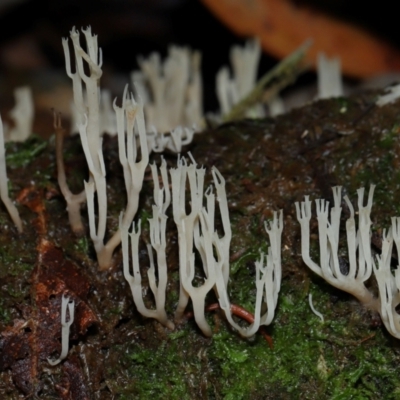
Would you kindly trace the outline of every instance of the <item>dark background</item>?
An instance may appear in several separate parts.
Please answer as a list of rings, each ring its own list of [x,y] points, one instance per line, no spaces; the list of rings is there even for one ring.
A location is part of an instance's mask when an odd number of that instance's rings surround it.
[[[91,25],[93,32],[99,35],[99,44],[103,51],[105,77],[113,75],[123,76],[126,81],[129,72],[137,68],[137,58],[139,54],[147,55],[153,51],[158,51],[164,56],[170,43],[184,45],[203,51],[202,66],[206,109],[216,109],[214,89],[215,75],[221,66],[229,62],[229,49],[232,44],[243,43],[245,38],[239,37],[222,25],[200,1],[194,0],[99,0],[95,3],[78,0],[53,1],[49,0],[0,0],[0,79],[7,79],[7,85],[0,85],[7,90],[10,86],[24,84],[24,80],[30,80],[33,72],[55,70],[62,71],[64,67],[64,56],[61,44],[61,37],[67,37],[72,26],[79,28]],[[356,0],[350,1],[339,0],[309,1],[299,0],[294,2],[300,5],[307,4],[323,12],[362,26],[400,48],[400,36],[398,32],[398,17],[394,10],[393,1],[383,0],[378,4]],[[260,66],[260,71],[265,71],[276,63],[275,59],[264,53]],[[306,82],[314,78],[310,74],[304,76],[299,82]]]

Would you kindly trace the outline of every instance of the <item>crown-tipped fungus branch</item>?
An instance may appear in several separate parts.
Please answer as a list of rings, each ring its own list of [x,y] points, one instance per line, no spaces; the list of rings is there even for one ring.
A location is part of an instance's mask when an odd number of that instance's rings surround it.
[[[380,314],[383,322],[390,334],[399,339],[400,339],[400,316],[396,310],[400,302],[400,268],[399,264],[393,273],[391,269],[391,258],[393,245],[393,241],[396,246],[398,255],[400,250],[400,218],[392,217],[392,226],[387,233],[383,231],[382,248],[382,254],[376,256],[376,260],[373,264],[374,273],[378,284],[380,296]]]
[[[165,213],[170,203],[170,193],[168,185],[168,177],[164,159],[161,166],[161,174],[164,188],[160,190],[157,169],[154,164],[151,166],[154,184],[154,193],[153,218],[149,219],[151,245],[147,245],[150,263],[150,267],[148,271],[149,286],[154,295],[156,306],[156,310],[148,309],[143,303],[141,277],[139,262],[139,239],[141,232],[141,221],[139,220],[136,230],[134,222],[132,225],[132,233],[128,233],[129,225],[123,223],[121,215],[120,222],[122,241],[124,277],[129,283],[134,301],[138,311],[145,317],[157,319],[161,323],[170,329],[174,329],[174,324],[168,318],[165,309],[165,296],[167,281],[166,240],[166,224],[167,218]],[[153,248],[156,252],[157,258],[158,284],[156,280],[155,266],[153,254]],[[133,273],[130,272],[130,257],[131,257]],[[131,243],[131,250],[129,253],[129,236]]]
[[[219,171],[213,166],[212,173],[217,196],[224,234],[220,238],[214,230],[213,220],[215,212],[214,207],[214,197],[213,193],[207,193],[207,212],[203,209],[203,217],[209,217],[206,225],[201,218],[202,240],[194,240],[202,258],[205,271],[209,271],[213,267],[216,283],[215,288],[221,309],[225,312],[228,321],[242,336],[250,337],[257,331],[260,325],[269,325],[273,319],[280,289],[281,275],[281,237],[283,226],[283,215],[281,210],[279,216],[275,211],[273,220],[269,227],[265,222],[265,228],[270,238],[270,246],[267,256],[261,253],[260,258],[256,263],[256,298],[254,323],[246,329],[236,323],[232,317],[232,309],[228,294],[228,284],[230,269],[229,261],[230,243],[232,234],[230,223],[228,205],[225,187],[225,180]],[[262,316],[261,312],[263,303],[267,308]],[[215,253],[218,259],[213,258]]]
[[[340,268],[338,250],[340,217],[341,213],[341,187],[333,187],[334,201],[334,206],[331,210],[331,217],[328,221],[328,210],[329,204],[323,200],[316,200],[319,236],[320,256],[320,266],[310,259],[309,223],[311,216],[311,203],[307,196],[302,204],[296,203],[297,217],[301,225],[302,257],[307,266],[332,285],[353,295],[367,307],[380,313],[383,323],[391,335],[400,339],[400,316],[396,310],[400,302],[400,265],[392,273],[391,268],[393,241],[399,253],[400,247],[400,218],[392,218],[392,226],[387,233],[383,230],[382,247],[382,253],[376,256],[376,261],[372,258],[370,241],[371,231],[371,221],[370,216],[373,198],[374,186],[371,185],[366,206],[363,206],[364,188],[358,189],[358,227],[356,231],[355,214],[354,209],[347,196],[343,197],[350,211],[350,216],[346,222],[346,228],[349,263],[349,271],[344,271]],[[378,283],[379,297],[375,297],[367,288],[364,283],[371,276],[372,270]]]
[[[247,330],[241,327],[232,319],[231,308],[227,289],[229,276],[229,249],[231,237],[231,231],[224,179],[215,167],[212,172],[224,231],[224,235],[220,238],[214,229],[215,209],[215,195],[210,187],[205,193],[206,207],[202,206],[203,200],[204,168],[197,168],[194,162],[190,165],[186,164],[185,160],[179,159],[177,168],[171,170],[174,214],[174,219],[178,229],[179,254],[180,266],[180,280],[181,284],[179,301],[175,316],[179,320],[182,316],[190,297],[192,301],[195,320],[202,331],[207,336],[211,336],[211,330],[204,317],[205,299],[208,292],[214,287],[221,307],[224,311],[230,324],[238,330],[240,334],[247,337],[253,335],[257,330],[260,324],[266,325],[270,324],[273,318],[280,286],[281,274],[281,236],[283,225],[282,211],[278,218],[276,212],[270,228],[265,227],[270,237],[271,246],[267,256],[261,255],[261,259],[256,264],[256,292],[255,322]],[[192,282],[195,274],[193,243],[200,255],[205,278],[202,286],[194,287]],[[185,190],[186,178],[189,182],[191,210],[188,214],[185,210]],[[267,306],[267,311],[261,316],[262,299]]]
[[[23,231],[23,226],[17,209],[9,197],[8,190],[8,181],[6,167],[5,151],[4,140],[4,134],[2,121],[0,116],[0,197],[6,208],[12,220],[20,233]]]
[[[194,134],[194,128],[190,128],[178,126],[169,133],[168,134],[160,133],[154,130],[148,136],[148,143],[149,149],[157,153],[163,152],[166,148],[176,153],[180,153],[182,151],[182,147],[192,142]]]
[[[178,305],[174,316],[178,320],[182,319],[184,312],[189,300],[189,294],[183,284],[184,277],[189,276],[191,268],[190,262],[190,258],[193,252],[193,233],[195,223],[202,209],[205,168],[198,168],[194,162],[188,166],[185,159],[179,159],[177,168],[170,170],[172,186],[173,212],[174,219],[178,232],[179,254],[180,282],[180,291]],[[190,212],[186,213],[185,193],[186,183],[188,178],[190,189]]]
[[[181,282],[185,290],[192,300],[194,317],[197,324],[205,336],[211,336],[212,332],[205,318],[205,300],[206,296],[216,283],[216,274],[218,261],[214,259],[213,251],[214,217],[215,197],[211,190],[207,190],[205,194],[207,207],[203,207],[195,221],[192,232],[186,232],[182,246],[182,260],[186,260],[186,271],[182,268]],[[201,256],[205,277],[203,285],[194,287],[193,280],[195,276],[195,253],[185,254],[188,247],[186,241],[194,242],[197,249]],[[184,226],[184,220],[181,225]]]
[[[93,160],[87,134],[88,119],[86,118],[84,123],[79,125],[79,131],[81,138],[82,145],[88,165],[91,179],[87,182],[84,182],[87,201],[90,235],[96,251],[100,269],[104,269],[100,266],[102,259],[101,261],[100,255],[104,247],[104,239],[106,228],[107,208],[106,185],[106,174],[102,149],[102,141],[100,141],[94,159]],[[98,223],[96,229],[94,198],[95,191],[97,191],[98,213]]]
[[[123,168],[125,184],[127,195],[127,206],[123,216],[122,225],[129,225],[132,221],[138,208],[139,196],[143,182],[144,174],[149,158],[142,105],[135,102],[133,96],[129,97],[125,89],[123,107],[118,107],[114,101],[114,109],[117,116],[117,125],[120,161]],[[106,186],[106,175],[102,151],[101,140],[95,156],[98,168],[93,159],[87,132],[87,121],[79,127],[82,144],[89,168],[90,173],[93,180],[85,183],[85,189],[87,197],[89,220],[90,234],[96,250],[100,270],[104,270],[110,267],[113,253],[115,249],[121,242],[120,230],[116,231],[105,245],[104,238],[106,229],[107,209]],[[135,121],[138,129],[141,152],[141,161],[136,161],[138,152],[134,130]],[[97,229],[94,211],[94,194],[97,190],[98,214]],[[126,119],[126,134],[125,131],[125,117]]]
[[[371,292],[365,287],[364,283],[372,274],[372,259],[370,245],[370,230],[371,224],[370,215],[374,189],[374,185],[370,187],[367,205],[363,207],[364,188],[358,190],[358,213],[359,217],[358,230],[356,228],[354,209],[347,196],[344,197],[350,211],[350,217],[346,222],[346,228],[349,259],[349,270],[347,274],[340,269],[338,249],[341,208],[341,186],[333,187],[334,205],[331,210],[329,219],[329,203],[322,199],[316,200],[319,236],[320,258],[320,266],[310,258],[310,234],[309,225],[311,217],[311,201],[305,195],[305,201],[300,204],[296,201],[297,218],[301,226],[301,249],[303,260],[309,268],[333,286],[349,293],[356,297],[360,302],[374,308],[375,301]]]
[[[86,39],[87,54],[80,45],[80,38],[79,31],[72,27],[70,35],[73,44],[75,57],[75,72],[72,74],[70,52],[67,38],[63,38],[62,43],[65,56],[65,63],[67,75],[71,78],[73,84],[74,106],[73,105],[75,119],[78,126],[86,126],[85,130],[87,134],[88,149],[91,155],[91,159],[96,170],[101,170],[100,159],[97,153],[99,148],[100,136],[99,95],[99,81],[102,74],[101,66],[102,64],[102,56],[101,49],[98,48],[96,35],[92,35],[90,26],[86,30],[82,30]],[[57,139],[57,145],[56,150],[57,158],[58,178],[61,190],[67,202],[67,207],[72,231],[78,235],[83,232],[83,227],[80,215],[80,206],[86,199],[86,191],[84,190],[75,196],[69,189],[66,180],[64,166],[62,159],[62,144],[61,125],[54,123],[61,126],[55,126]],[[85,60],[89,69],[89,75],[86,74],[84,69],[83,60]],[[86,83],[84,91],[82,82]],[[93,176],[91,176],[89,182],[92,182]]]
[[[87,129],[90,146],[91,151],[96,152],[100,138],[100,124],[99,101],[100,97],[99,88],[99,82],[102,75],[102,53],[100,48],[98,48],[97,35],[92,35],[90,26],[82,30],[86,40],[86,45],[87,51],[85,52],[80,44],[80,37],[79,32],[74,28],[70,31],[70,36],[73,44],[75,57],[75,64],[76,72],[72,73],[71,68],[70,55],[68,43],[68,38],[62,41],[65,57],[67,75],[72,79],[73,85],[74,100],[76,111],[81,114],[78,123],[82,125],[85,113],[87,116]],[[89,74],[85,72],[83,60],[85,60],[89,70]],[[92,152],[92,159],[96,159],[95,154]],[[82,81],[85,85],[85,90],[83,90]],[[98,167],[96,162],[96,168]]]
[[[137,211],[139,196],[143,183],[145,169],[149,160],[149,147],[159,152],[166,148],[178,151],[193,138],[194,129],[178,127],[172,130],[170,135],[146,134],[142,104],[137,104],[125,89],[122,107],[114,106],[119,149],[119,156],[123,169],[127,198],[126,210],[120,216],[119,228],[108,242],[104,243],[107,216],[106,175],[100,134],[99,81],[101,74],[101,53],[97,45],[97,38],[89,29],[83,30],[86,40],[86,52],[80,47],[78,30],[72,29],[71,35],[75,56],[76,71],[72,74],[68,40],[63,40],[67,74],[73,80],[74,97],[79,133],[90,173],[89,181],[85,183],[90,233],[97,255],[100,270],[107,269],[111,264],[113,252],[123,239],[124,277],[130,284],[133,297],[138,310],[145,316],[155,318],[169,328],[175,326],[168,320],[165,310],[165,292],[167,280],[166,249],[166,209],[171,202],[165,160],[160,167],[164,189],[160,189],[156,167],[152,166],[154,185],[154,195],[153,218],[149,220],[151,246],[148,246],[150,265],[148,273],[149,284],[156,301],[156,310],[150,310],[145,307],[142,296],[138,251],[140,231],[140,221],[129,235],[128,231]],[[195,320],[205,335],[210,336],[211,332],[204,315],[206,295],[211,289],[215,289],[229,321],[245,336],[253,335],[260,324],[269,324],[273,317],[280,285],[280,237],[282,229],[282,213],[279,224],[276,213],[270,229],[266,228],[270,238],[271,246],[267,256],[261,255],[261,259],[256,263],[257,273],[256,315],[254,324],[244,330],[233,321],[227,291],[229,272],[229,252],[231,233],[224,179],[216,168],[212,171],[223,224],[224,234],[220,239],[214,230],[215,196],[211,188],[205,193],[207,206],[203,207],[205,169],[197,167],[193,159],[189,166],[184,159],[178,159],[178,167],[171,170],[173,209],[174,220],[178,230],[180,281],[180,295],[175,317],[178,321],[183,317],[188,301],[192,298]],[[145,74],[152,91],[152,102],[143,85],[139,90],[147,102],[146,111],[150,124],[154,116],[166,126],[168,120],[175,127],[194,110],[200,110],[201,87],[199,71],[200,57],[194,53],[191,57],[187,49],[171,48],[169,59],[162,66],[158,55],[152,55],[149,61],[141,60],[142,74],[138,75],[142,82]],[[246,96],[249,80],[254,80],[255,72],[249,77],[243,75],[245,69],[242,58],[248,58],[247,51],[257,59],[259,55],[259,44],[248,45],[245,51],[233,50],[232,57],[235,74],[241,77],[235,90]],[[195,246],[201,257],[204,274],[203,286],[198,287],[192,286],[195,273]],[[67,199],[85,199],[79,195],[75,196],[68,190],[63,163],[58,161],[61,188]],[[186,211],[185,193],[187,179],[189,183],[190,199],[190,212]],[[62,152],[62,142],[58,133],[57,149],[58,159]],[[129,266],[129,236],[131,240],[132,275]],[[156,278],[153,248],[157,254],[158,284]],[[261,316],[262,298],[269,308]],[[110,107],[106,107],[107,120],[110,124]],[[60,121],[56,119],[55,128],[61,131]],[[140,146],[141,160],[136,161]],[[186,95],[190,104],[185,109]],[[135,122],[139,138],[135,136]],[[78,212],[80,203],[74,205]],[[97,208],[94,203],[97,192]],[[95,216],[96,207],[98,211],[97,220]]]
[[[254,335],[260,325],[269,325],[272,321],[275,314],[281,282],[281,237],[283,226],[283,215],[281,210],[278,215],[275,211],[273,220],[269,227],[265,223],[265,228],[269,236],[270,244],[267,255],[260,253],[260,259],[255,262],[256,272],[256,296],[254,318],[254,322],[247,328],[242,327],[234,321],[232,314],[231,305],[227,291],[228,280],[223,278],[222,270],[217,270],[217,289],[220,306],[225,313],[228,321],[242,336],[247,337]],[[261,314],[263,307],[264,304],[264,314]]]

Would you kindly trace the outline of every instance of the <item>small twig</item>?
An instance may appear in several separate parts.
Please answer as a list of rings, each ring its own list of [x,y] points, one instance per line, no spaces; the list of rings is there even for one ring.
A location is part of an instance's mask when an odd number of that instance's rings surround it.
[[[357,342],[356,341],[356,345],[359,345],[368,340],[374,337],[375,337],[376,333],[374,333],[362,339]]]
[[[258,82],[251,92],[232,108],[230,112],[223,116],[223,122],[228,122],[234,120],[244,118],[246,110],[247,110],[262,100],[264,95],[266,86],[277,80],[277,88],[281,89],[288,84],[292,82],[300,73],[304,71],[304,67],[302,64],[305,54],[311,44],[311,40],[307,40],[301,47],[284,59],[262,77]]]
[[[231,303],[231,313],[243,319],[250,324],[254,323],[254,315],[242,307]],[[271,350],[273,349],[273,342],[272,337],[268,335],[264,327],[262,325],[259,329],[259,331],[267,342]],[[219,303],[215,303],[208,305],[205,309],[205,311],[213,311],[221,309]],[[187,319],[193,318],[193,312],[187,312],[185,315]]]
[[[353,128],[354,127],[369,113],[376,107],[376,103],[374,102],[370,104],[369,104],[366,109],[362,111],[362,113],[353,120],[351,124],[352,124]]]

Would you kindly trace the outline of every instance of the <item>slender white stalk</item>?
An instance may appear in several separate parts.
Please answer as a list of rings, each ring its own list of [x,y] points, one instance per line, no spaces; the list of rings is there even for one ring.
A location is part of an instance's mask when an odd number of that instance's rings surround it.
[[[72,230],[79,235],[84,231],[80,215],[80,206],[85,200],[88,193],[93,200],[95,190],[102,190],[99,196],[99,204],[100,208],[99,215],[103,212],[107,213],[107,205],[105,201],[105,172],[101,149],[99,103],[100,96],[99,81],[102,74],[102,53],[97,44],[97,35],[92,35],[90,27],[82,31],[85,37],[87,53],[80,47],[80,35],[74,26],[69,34],[74,48],[75,64],[75,73],[71,68],[71,60],[68,39],[64,38],[62,41],[65,57],[66,74],[72,79],[73,87],[74,104],[72,115],[85,144],[82,143],[91,174],[89,181],[85,186],[85,190],[79,194],[75,195],[71,193],[67,185],[64,167],[60,150],[62,151],[62,138],[58,136],[57,154],[58,178],[61,190],[67,202],[69,217]],[[93,232],[94,220],[94,214],[90,216],[91,236],[96,242],[95,247],[98,252],[105,232],[105,218],[99,217],[99,228],[97,232]],[[89,74],[85,73],[84,60],[89,70]],[[92,203],[88,208],[93,211],[94,207]],[[97,184],[93,180],[96,174]]]
[[[280,245],[283,226],[283,215],[281,210],[279,216],[275,211],[273,220],[269,228],[266,223],[266,230],[269,236],[271,246],[269,247],[267,255],[260,253],[260,259],[255,262],[256,272],[256,296],[254,316],[254,321],[249,327],[244,328],[235,322],[232,316],[230,300],[227,291],[227,286],[222,277],[221,257],[217,266],[217,281],[216,285],[221,309],[225,312],[226,317],[228,321],[242,336],[247,337],[254,335],[261,325],[269,325],[272,321],[274,317],[280,289],[281,279],[281,249]],[[217,253],[221,256],[223,254],[218,247],[224,247],[217,241]],[[264,304],[264,314],[260,314]]]
[[[123,106],[119,108],[114,101],[114,108],[117,118],[117,125],[120,161],[123,167],[125,186],[127,193],[127,206],[123,216],[122,224],[126,227],[130,225],[137,211],[140,192],[143,184],[144,174],[149,158],[142,105],[136,103],[133,96],[129,96],[126,89],[124,93]],[[99,147],[93,160],[87,130],[88,122],[86,118],[84,124],[79,125],[82,144],[92,180],[84,183],[87,198],[90,233],[97,255],[100,270],[108,269],[112,263],[112,256],[115,249],[121,242],[121,234],[119,228],[104,245],[104,238],[106,230],[107,212],[106,175],[101,144],[101,140],[98,143]],[[138,152],[134,129],[136,122],[141,150],[141,159],[137,162]],[[98,215],[97,226],[94,211],[94,194],[97,190]]]
[[[268,233],[270,244],[267,256],[261,255],[261,261],[265,266],[262,271],[264,275],[264,285],[265,290],[264,297],[264,303],[268,310],[261,316],[261,325],[269,325],[272,321],[274,317],[281,285],[282,270],[281,263],[281,239],[283,227],[283,213],[280,209],[279,214],[275,211],[274,214],[273,219],[269,226],[265,223],[266,232]]]
[[[80,212],[81,204],[86,201],[86,192],[84,190],[78,194],[73,194],[70,190],[67,182],[63,158],[63,152],[64,130],[62,127],[60,115],[54,112],[54,125],[56,140],[56,152],[57,172],[58,184],[67,204],[67,210],[72,231],[78,236],[84,234],[84,227],[82,221]]]
[[[218,240],[221,246],[220,247],[224,253],[221,256],[222,262],[221,266],[221,270],[225,287],[227,291],[228,282],[230,269],[229,261],[230,251],[230,245],[232,234],[229,216],[227,197],[225,187],[225,180],[221,174],[216,167],[212,167],[212,172],[214,185],[216,189],[217,195],[217,199],[221,216],[223,229],[224,233],[223,237],[219,237]]]
[[[95,154],[95,158],[93,158],[88,139],[87,128],[88,121],[85,117],[85,122],[79,126],[79,131],[81,138],[82,145],[88,165],[92,180],[88,182],[84,182],[87,201],[88,213],[89,219],[90,235],[94,245],[97,255],[103,250],[104,246],[103,242],[106,228],[107,208],[106,183],[106,174],[102,150],[102,142],[97,143],[99,146]],[[96,227],[94,208],[94,194],[97,190],[98,214],[98,222]]]
[[[87,112],[83,93],[82,80],[78,73],[75,60],[75,71],[73,74],[71,67],[71,60],[69,47],[68,42],[68,38],[62,38],[62,44],[63,48],[65,57],[65,62],[66,72],[72,81],[73,87],[73,98],[74,102],[72,114],[74,117],[74,125],[83,123],[83,115]],[[75,29],[75,27],[73,27],[70,33],[71,37],[78,35],[79,37],[79,33]],[[74,131],[75,127],[72,127],[73,131]]]
[[[324,318],[322,314],[318,311],[315,308],[312,301],[312,295],[310,292],[308,298],[310,307],[313,313],[320,319],[322,323],[324,322]]]
[[[193,251],[193,236],[194,226],[202,208],[205,169],[196,167],[194,163],[188,165],[184,159],[178,159],[178,168],[170,170],[172,186],[173,212],[174,220],[178,230],[179,256],[180,280],[180,291],[178,305],[174,316],[178,320],[182,319],[184,312],[189,300],[189,295],[183,283],[190,274],[191,268],[191,258]],[[191,205],[190,213],[186,213],[185,194],[186,180],[189,181]]]
[[[216,271],[215,260],[213,254],[213,246],[212,242],[214,233],[214,194],[210,192],[206,193],[207,203],[207,208],[203,208],[196,219],[191,232],[186,232],[186,240],[193,242],[194,241],[197,248],[201,255],[205,278],[203,284],[197,287],[193,286],[193,281],[195,273],[194,256],[194,251],[190,254],[186,254],[187,264],[188,268],[186,273],[181,276],[182,285],[191,298],[193,306],[194,317],[197,324],[205,336],[211,336],[212,332],[205,318],[205,300],[206,296],[216,283]],[[185,245],[183,250],[185,252]]]
[[[158,287],[153,279],[154,261],[151,246],[148,248],[152,272],[148,271],[150,287],[155,297],[156,306],[155,310],[149,309],[145,306],[142,295],[142,280],[140,271],[138,253],[139,255],[139,238],[141,233],[140,220],[136,229],[134,223],[132,226],[132,232],[128,235],[128,229],[120,222],[122,240],[123,262],[124,276],[130,286],[132,295],[137,309],[143,316],[155,319],[170,329],[174,329],[174,324],[168,318],[165,311],[165,292],[167,275],[165,270],[166,264],[158,263],[159,277]],[[129,258],[131,257],[132,263],[133,275],[130,271],[130,267]],[[131,242],[130,251],[129,250],[129,237]]]
[[[62,328],[61,332],[61,339],[62,349],[59,358],[55,360],[47,359],[50,365],[54,366],[58,364],[67,357],[68,352],[69,348],[69,340],[70,328],[74,320],[74,316],[75,304],[74,300],[70,301],[70,298],[63,295],[62,297],[61,310],[61,324]],[[69,315],[69,319],[67,322],[67,306],[68,308]]]
[[[148,271],[149,286],[154,295],[156,306],[155,310],[148,309],[144,304],[142,294],[141,276],[138,256],[139,252],[138,246],[140,233],[140,220],[136,231],[134,224],[132,225],[132,233],[128,235],[128,225],[123,223],[122,214],[120,217],[120,227],[122,239],[124,274],[125,278],[130,285],[133,298],[138,310],[143,316],[156,319],[161,323],[170,329],[174,329],[174,324],[168,318],[165,309],[165,296],[167,281],[166,240],[166,223],[167,219],[165,212],[169,205],[170,201],[170,194],[168,184],[168,178],[165,161],[163,160],[161,168],[161,174],[163,182],[163,189],[160,189],[157,170],[155,165],[152,165],[153,178],[154,184],[154,199],[156,204],[153,207],[153,218],[149,219],[150,227],[150,235],[151,245],[147,246],[150,262],[150,267]],[[155,268],[155,263],[153,255],[153,248],[156,251],[157,257],[158,283],[156,279]],[[131,256],[133,268],[133,274],[130,273],[129,260]],[[129,235],[131,240],[131,250],[130,255],[128,249],[129,239]]]
[[[111,94],[109,90],[101,90],[100,111],[100,133],[106,133],[114,137],[117,133],[116,122],[116,116],[112,105]]]
[[[400,275],[399,264],[392,273],[391,266],[391,260],[393,244],[394,242],[397,249],[398,255],[400,250],[400,218],[392,218],[392,226],[387,233],[384,230],[382,241],[382,250],[381,255],[376,255],[376,262],[372,263],[379,290],[380,298],[380,307],[379,311],[383,322],[389,333],[400,340],[400,316],[397,311],[397,308],[400,303]]]
[[[3,126],[2,121],[0,116],[0,197],[17,229],[19,233],[22,233],[23,229],[22,221],[21,220],[17,209],[9,197],[8,188],[8,182],[6,166]]]
[[[343,96],[343,86],[341,72],[341,63],[339,58],[330,58],[326,57],[324,53],[319,53],[317,61],[318,83],[318,98],[321,99]]]
[[[226,67],[222,67],[218,72],[216,76],[216,90],[217,96],[219,103],[221,116],[229,113],[233,106],[238,101],[238,97],[236,89],[234,80],[230,78],[229,69]]]
[[[96,168],[99,168],[96,154],[99,147],[100,137],[100,119],[99,104],[100,98],[99,85],[99,81],[102,74],[102,53],[97,44],[97,35],[92,35],[90,26],[82,30],[84,34],[86,41],[87,52],[84,51],[80,44],[78,31],[71,32],[71,37],[74,47],[75,53],[76,65],[79,76],[85,85],[85,89],[87,105],[87,132],[89,145]],[[88,74],[85,72],[83,60],[85,60],[89,70]]]

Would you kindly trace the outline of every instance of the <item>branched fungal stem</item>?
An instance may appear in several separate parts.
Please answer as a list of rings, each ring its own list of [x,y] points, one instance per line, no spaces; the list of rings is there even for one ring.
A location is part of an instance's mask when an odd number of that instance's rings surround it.
[[[141,221],[139,220],[136,229],[134,222],[132,225],[132,233],[128,232],[129,225],[123,222],[123,215],[120,216],[120,227],[122,239],[123,263],[124,276],[130,286],[132,295],[136,306],[138,310],[143,316],[156,319],[165,326],[170,329],[174,329],[174,323],[168,319],[165,309],[165,295],[168,277],[167,272],[166,249],[166,224],[167,218],[165,213],[170,203],[170,193],[168,185],[168,177],[166,169],[166,163],[164,159],[161,166],[161,174],[164,188],[160,189],[159,185],[157,169],[155,165],[151,165],[154,184],[154,195],[153,218],[149,219],[151,244],[147,246],[150,262],[150,267],[148,271],[149,286],[154,296],[156,305],[156,309],[148,309],[145,305],[142,296],[142,292],[141,275],[139,263],[139,239],[141,231]],[[153,248],[157,253],[156,264],[153,256]],[[155,263],[157,266],[158,283],[156,277],[156,272]],[[133,275],[130,271],[130,264],[132,263]],[[129,252],[129,239],[131,243]]]
[[[86,194],[85,190],[78,194],[73,194],[70,190],[67,183],[64,164],[63,155],[64,130],[62,127],[61,118],[60,114],[54,111],[54,125],[56,141],[56,152],[57,172],[58,184],[67,204],[67,209],[70,225],[73,232],[78,236],[82,235],[84,232],[84,228],[81,217],[80,210],[81,206],[86,200]]]
[[[70,328],[74,320],[74,316],[75,304],[74,300],[70,301],[70,298],[63,295],[62,297],[61,310],[61,324],[62,328],[61,339],[62,349],[59,358],[55,360],[47,359],[50,365],[54,366],[58,364],[67,357],[68,352],[69,348],[69,340]],[[67,308],[68,307],[69,318],[67,322]]]

